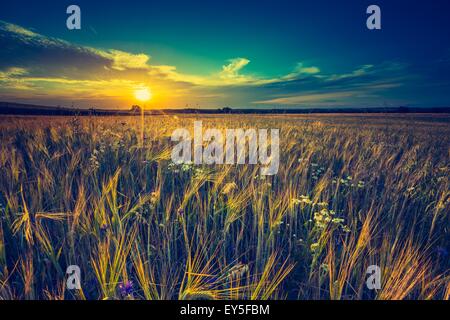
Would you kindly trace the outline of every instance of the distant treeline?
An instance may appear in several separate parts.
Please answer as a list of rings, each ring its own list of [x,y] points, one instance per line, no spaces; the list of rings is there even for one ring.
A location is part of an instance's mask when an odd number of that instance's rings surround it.
[[[212,109],[195,109],[191,108],[179,109],[162,109],[146,110],[145,114],[151,115],[172,114],[266,114],[297,114],[320,113],[450,113],[450,107],[432,108],[425,108],[405,107],[401,106],[399,107],[361,108],[291,108],[287,109],[283,108],[269,109],[234,109],[230,108]],[[88,109],[83,109],[63,107],[56,107],[16,103],[4,102],[0,102],[0,114],[7,115],[48,115],[71,116],[78,115],[82,116],[93,115],[110,115],[125,116],[140,115],[140,107],[134,106],[129,110],[113,110],[92,108]]]

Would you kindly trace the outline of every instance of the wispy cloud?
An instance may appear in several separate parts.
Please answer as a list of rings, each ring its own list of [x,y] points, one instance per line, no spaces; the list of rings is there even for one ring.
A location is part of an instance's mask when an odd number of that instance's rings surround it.
[[[134,54],[118,50],[109,50],[108,52],[98,51],[99,54],[113,61],[111,68],[116,70],[123,71],[129,69],[145,69],[149,68],[148,61],[149,63],[150,57],[147,55],[142,53],[138,54]]]
[[[277,98],[261,101],[254,102],[258,104],[281,105],[303,105],[308,104],[308,105],[320,103],[333,104],[342,101],[342,98],[346,98],[351,97],[359,93],[357,92],[346,91],[348,92],[342,92],[320,93],[305,93],[301,95],[297,95]]]
[[[234,78],[238,78],[242,75],[239,75],[239,71],[243,68],[248,64],[250,63],[250,60],[249,60],[245,58],[235,58],[229,60],[229,64],[223,66],[222,68],[222,72],[220,73],[220,77],[226,79]]]

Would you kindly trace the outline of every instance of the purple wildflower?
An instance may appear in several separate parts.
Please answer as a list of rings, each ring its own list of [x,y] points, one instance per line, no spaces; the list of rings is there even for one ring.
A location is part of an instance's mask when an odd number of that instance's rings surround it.
[[[133,291],[133,282],[130,280],[127,281],[122,283],[120,283],[118,287],[121,295],[123,296],[127,296],[131,294]]]

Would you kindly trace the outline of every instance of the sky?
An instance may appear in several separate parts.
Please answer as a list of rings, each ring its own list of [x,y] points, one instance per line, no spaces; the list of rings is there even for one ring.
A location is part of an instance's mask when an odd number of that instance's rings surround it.
[[[0,2],[0,101],[30,103],[39,105],[129,109],[133,104],[144,104],[146,108],[323,108],[401,106],[424,107],[450,107],[450,2],[446,0],[420,1],[393,0],[303,1],[230,0],[224,1],[80,1],[27,1],[17,0]],[[369,30],[366,26],[367,6],[377,4],[381,10],[381,30]],[[81,30],[69,30],[66,25],[68,5],[77,4],[81,10]],[[151,99],[144,103],[135,92],[149,91]]]

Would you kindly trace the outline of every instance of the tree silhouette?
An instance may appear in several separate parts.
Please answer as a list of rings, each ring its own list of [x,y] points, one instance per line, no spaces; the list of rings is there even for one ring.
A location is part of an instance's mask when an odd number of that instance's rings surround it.
[[[133,105],[131,108],[131,112],[136,114],[140,114],[142,110],[142,108],[138,105]]]

